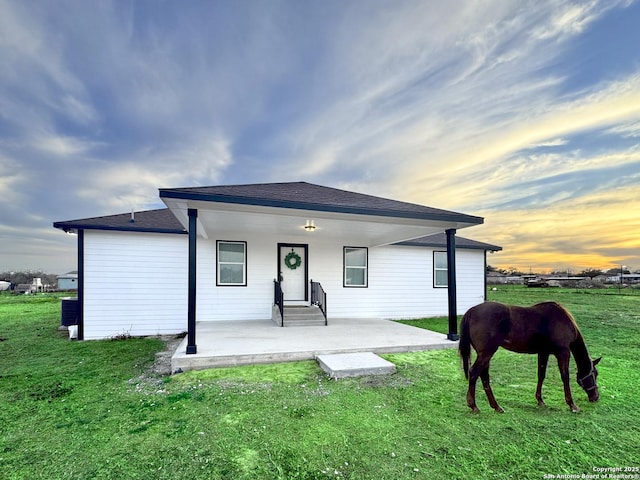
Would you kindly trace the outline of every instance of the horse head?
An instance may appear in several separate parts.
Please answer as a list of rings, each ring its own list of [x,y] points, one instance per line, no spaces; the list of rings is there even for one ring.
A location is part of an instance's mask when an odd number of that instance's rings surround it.
[[[590,402],[597,402],[599,399],[599,393],[596,381],[597,380],[598,372],[596,366],[600,361],[602,357],[600,357],[595,360],[591,360],[591,366],[590,370],[587,374],[582,376],[579,372],[578,375],[577,382],[587,394]]]

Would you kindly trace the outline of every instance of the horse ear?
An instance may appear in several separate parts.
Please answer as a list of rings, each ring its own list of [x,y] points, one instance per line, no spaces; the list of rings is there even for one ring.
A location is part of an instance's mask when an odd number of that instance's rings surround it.
[[[601,361],[602,357],[601,355],[600,357],[594,360],[593,361],[593,366],[595,366]]]

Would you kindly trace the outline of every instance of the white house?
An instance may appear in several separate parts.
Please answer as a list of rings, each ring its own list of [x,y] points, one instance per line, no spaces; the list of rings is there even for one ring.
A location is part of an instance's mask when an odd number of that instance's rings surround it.
[[[188,332],[187,353],[196,353],[196,322],[269,319],[274,315],[274,304],[280,307],[320,305],[330,323],[332,318],[414,318],[450,314],[450,338],[456,339],[456,309],[464,310],[485,300],[486,252],[502,249],[496,246],[456,237],[456,230],[483,223],[479,217],[301,182],[162,189],[159,195],[168,208],[54,223],[54,227],[78,234],[79,339],[103,339],[121,334],[148,335]]]

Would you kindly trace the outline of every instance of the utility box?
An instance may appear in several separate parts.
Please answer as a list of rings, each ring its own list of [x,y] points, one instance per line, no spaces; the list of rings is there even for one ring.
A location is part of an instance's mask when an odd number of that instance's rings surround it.
[[[72,325],[77,325],[78,319],[79,306],[77,297],[62,297],[61,300],[61,327],[68,327]]]

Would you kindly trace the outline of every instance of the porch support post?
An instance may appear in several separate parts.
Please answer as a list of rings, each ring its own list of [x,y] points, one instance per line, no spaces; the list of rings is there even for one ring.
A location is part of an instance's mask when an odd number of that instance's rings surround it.
[[[457,305],[456,282],[455,253],[455,229],[446,229],[447,247],[447,258],[448,302],[448,333],[447,337],[449,340],[456,341],[460,339],[457,331]]]
[[[78,327],[77,338],[79,340],[84,340],[84,264],[84,229],[78,229],[77,234],[77,259],[78,279],[77,302],[77,323]]]
[[[196,269],[197,229],[197,219],[198,213],[197,209],[188,209],[189,226],[188,233],[188,310],[187,341],[186,354],[197,354],[196,337]]]

